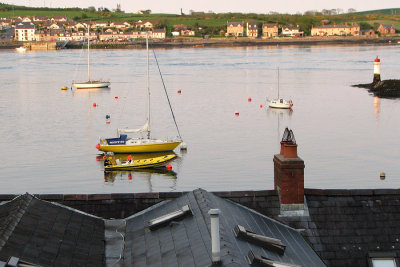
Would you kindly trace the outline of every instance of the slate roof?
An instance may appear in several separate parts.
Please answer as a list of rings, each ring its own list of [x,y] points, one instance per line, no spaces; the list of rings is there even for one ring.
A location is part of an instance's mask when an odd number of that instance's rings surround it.
[[[283,217],[279,219],[299,229],[304,229],[303,234],[317,252],[329,266],[368,266],[367,259],[368,253],[393,253],[399,262],[400,258],[400,190],[396,189],[356,190],[333,190],[305,189],[305,193],[310,217]]]
[[[217,208],[221,210],[220,219],[221,251],[222,266],[249,266],[246,257],[251,250],[275,261],[307,266],[326,266],[300,234],[295,230],[254,211],[232,202],[218,197],[204,190],[198,189],[182,196],[172,201],[160,203],[126,219],[125,246],[123,254],[123,266],[211,266],[211,258],[210,218],[208,214],[209,209]],[[283,255],[236,238],[233,232],[235,225],[242,225],[248,230],[269,237],[279,239],[287,246]],[[188,204],[193,212],[193,216],[188,216],[181,220],[153,230],[148,229],[147,224],[150,220],[174,211]]]
[[[313,28],[320,28],[324,29],[335,28],[335,29],[338,28],[349,28],[358,27],[358,25],[322,25],[320,26],[313,26]]]
[[[9,202],[0,205],[0,261],[6,262],[12,256],[17,257],[22,260],[42,266],[104,266],[104,220],[72,209],[67,207],[37,199],[31,195],[25,194]]]
[[[17,24],[15,28],[18,29],[35,29],[35,25],[30,23],[31,22],[24,22]]]

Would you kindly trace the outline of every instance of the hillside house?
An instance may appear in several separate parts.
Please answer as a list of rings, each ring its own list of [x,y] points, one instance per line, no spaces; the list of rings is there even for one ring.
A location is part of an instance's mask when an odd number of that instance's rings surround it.
[[[95,21],[97,22],[93,22],[91,25],[91,29],[99,29],[104,28],[109,26],[108,22],[104,21]]]
[[[35,39],[35,34],[36,26],[31,23],[27,22],[23,23],[21,22],[15,26],[15,40],[20,41],[34,41]]]
[[[56,22],[66,22],[67,20],[67,16],[65,15],[56,15],[52,17],[51,20],[51,21]]]
[[[302,37],[304,36],[304,32],[299,30],[301,29],[297,26],[296,27],[292,26],[282,26],[281,29],[281,35],[289,37]]]
[[[149,21],[143,21],[139,20],[139,21],[135,23],[135,27],[140,30],[142,31],[145,30],[152,30],[154,26],[153,27],[153,23]]]
[[[33,22],[44,22],[50,20],[46,17],[48,16],[33,16]]]
[[[395,34],[396,32],[396,28],[395,30],[394,24],[389,25],[383,24],[381,23],[378,28],[377,31],[382,34],[384,35],[387,34]]]
[[[110,25],[110,27],[113,27],[117,29],[125,29],[131,27],[131,26],[132,25],[127,22],[115,21],[116,22],[111,22]]]
[[[21,21],[22,22],[24,23],[27,22],[31,23],[33,21],[28,17],[23,17]]]
[[[59,23],[52,23],[48,28],[53,30],[64,29],[64,28],[63,24]]]
[[[279,33],[278,23],[267,23],[262,25],[262,36],[265,38],[271,38],[278,37]]]
[[[344,36],[348,35],[359,36],[360,34],[360,28],[357,24],[353,25],[348,25],[347,23],[344,25],[330,25],[312,26],[311,32],[311,36]]]
[[[190,30],[186,29],[188,30],[181,30],[180,33],[182,36],[195,36],[195,32],[194,30]]]
[[[374,30],[370,29],[371,30],[360,30],[360,33],[362,36],[369,37],[373,38],[377,36]]]
[[[164,29],[154,29],[151,35],[152,38],[155,39],[165,39],[166,35],[166,30]]]
[[[227,29],[226,36],[233,36],[237,37],[240,36],[244,36],[244,24],[241,22],[227,22]]]
[[[247,30],[246,28],[247,35],[248,37],[252,37],[257,38],[258,36],[258,28],[257,23],[249,23],[248,21],[247,26]]]

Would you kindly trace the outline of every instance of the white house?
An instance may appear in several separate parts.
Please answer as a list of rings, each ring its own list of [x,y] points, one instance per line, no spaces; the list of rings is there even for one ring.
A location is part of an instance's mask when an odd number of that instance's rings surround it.
[[[26,23],[20,23],[15,26],[15,40],[20,41],[34,41],[35,39],[35,25],[32,24],[28,22],[24,22]]]

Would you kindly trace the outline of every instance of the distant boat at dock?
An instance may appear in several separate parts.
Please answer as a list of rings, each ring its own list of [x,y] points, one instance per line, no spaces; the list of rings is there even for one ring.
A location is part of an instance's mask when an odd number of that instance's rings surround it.
[[[20,46],[20,47],[15,48],[15,51],[19,53],[23,53],[26,52],[26,48],[24,46]]]

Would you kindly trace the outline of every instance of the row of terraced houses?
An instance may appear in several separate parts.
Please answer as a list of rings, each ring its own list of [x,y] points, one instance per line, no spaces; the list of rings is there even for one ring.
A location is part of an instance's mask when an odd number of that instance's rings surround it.
[[[86,29],[90,27],[92,32],[89,38],[104,41],[124,41],[139,38],[145,38],[146,32],[150,32],[150,38],[161,39],[166,38],[166,29],[155,29],[155,23],[150,21],[138,21],[130,23],[126,21],[106,22],[108,21],[85,22],[77,22],[70,20],[64,15],[58,15],[50,18],[43,16],[23,17],[19,17],[12,19],[0,18],[0,28],[14,27],[15,31],[14,39],[18,41],[80,41],[86,39],[88,34]],[[287,26],[276,23],[262,23],[262,29],[259,30],[259,24],[247,22],[227,22],[226,32],[220,32],[226,36],[245,36],[253,38],[275,38],[279,36],[296,37],[300,37],[304,36],[304,32],[300,30],[299,26]],[[311,36],[347,36],[345,35],[357,36],[361,35],[374,36],[376,32],[372,30],[361,30],[357,24],[347,24],[341,25],[330,25],[312,26],[311,31]],[[171,33],[172,37],[181,36],[195,36],[196,32],[185,25],[175,25]],[[382,34],[395,34],[396,30],[393,24],[389,25],[381,24],[376,31]]]
[[[49,18],[44,16],[24,17],[19,17],[12,19],[0,18],[0,28],[7,28],[14,27],[14,39],[18,41],[78,41],[85,40],[88,35],[87,28],[93,29],[89,35],[89,39],[104,41],[124,41],[139,38],[145,38],[146,32],[150,32],[150,38],[163,39],[166,37],[166,29],[155,29],[154,23],[150,21],[137,21],[132,23],[119,21],[113,22],[102,21],[88,22],[77,22],[70,20],[64,15],[60,15]],[[194,35],[194,33],[179,25],[180,34],[185,35]]]
[[[253,37],[272,38],[280,36],[295,37],[300,37],[304,36],[304,32],[300,30],[299,26],[292,26],[278,25],[278,23],[266,23],[262,24],[262,28],[260,32],[257,23],[231,22],[227,22],[227,27],[226,36],[233,36],[237,37],[242,36]],[[349,36],[347,35],[356,36],[365,35],[374,36],[376,32],[372,30],[366,31],[362,31],[359,25],[346,23],[343,25],[335,25],[337,24],[330,25],[312,26],[311,31],[311,36]],[[396,30],[393,24],[391,25],[380,24],[377,31],[382,34],[395,34]]]

